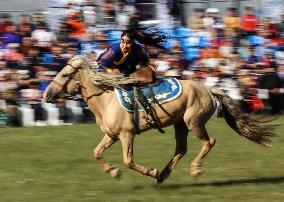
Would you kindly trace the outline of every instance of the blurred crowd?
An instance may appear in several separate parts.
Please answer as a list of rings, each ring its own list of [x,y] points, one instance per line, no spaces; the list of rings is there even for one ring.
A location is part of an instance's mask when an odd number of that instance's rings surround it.
[[[1,15],[0,29],[0,126],[12,125],[17,126],[52,125],[71,124],[95,119],[83,102],[79,101],[59,99],[56,104],[49,104],[42,102],[42,93],[55,76],[66,64],[69,59],[75,55],[92,52],[94,59],[108,47],[113,42],[119,40],[121,31],[130,27],[154,29],[168,38],[164,45],[169,51],[162,51],[152,47],[146,47],[152,64],[156,66],[158,75],[165,76],[172,76],[184,79],[197,80],[209,86],[215,86],[222,89],[231,97],[239,101],[244,111],[251,113],[279,114],[283,112],[284,76],[284,14],[278,23],[269,18],[262,18],[256,15],[252,7],[247,7],[242,14],[238,13],[236,8],[228,8],[226,13],[220,13],[217,8],[195,9],[185,25],[181,25],[181,20],[177,18],[167,4],[163,4],[156,21],[148,22],[144,21],[146,13],[136,8],[134,4],[129,4],[121,2],[114,4],[110,0],[105,0],[102,6],[105,17],[104,24],[98,24],[96,18],[96,6],[87,1],[83,7],[70,3],[66,5],[66,13],[59,22],[56,28],[48,25],[45,13],[35,13],[31,15],[21,15],[17,22],[13,22],[8,14]]]

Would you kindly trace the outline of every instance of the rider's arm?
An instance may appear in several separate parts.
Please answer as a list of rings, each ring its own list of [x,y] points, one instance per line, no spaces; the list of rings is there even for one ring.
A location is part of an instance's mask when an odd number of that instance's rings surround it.
[[[101,54],[97,60],[97,61],[101,67],[101,68],[106,69],[110,68],[110,69],[114,68],[114,58],[115,54],[113,49],[112,48],[108,48],[105,52]]]

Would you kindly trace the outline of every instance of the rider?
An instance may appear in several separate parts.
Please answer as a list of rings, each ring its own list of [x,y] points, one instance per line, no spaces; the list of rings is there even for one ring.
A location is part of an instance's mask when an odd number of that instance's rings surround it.
[[[165,37],[157,35],[154,32],[150,33],[146,33],[142,30],[127,30],[122,33],[121,38],[119,43],[115,43],[110,46],[105,52],[101,54],[97,60],[100,67],[104,69],[108,72],[114,74],[119,74],[127,76],[129,75],[135,78],[139,78],[141,80],[145,83],[152,83],[155,79],[155,72],[154,68],[150,65],[149,58],[145,50],[141,44],[145,44],[153,46],[164,49],[166,49],[158,43],[163,41]],[[137,135],[140,133],[139,124],[139,120],[138,103],[143,106],[147,114],[147,122],[151,127],[156,128],[161,132],[165,132],[159,127],[159,121],[156,116],[155,112],[152,107],[148,102],[146,97],[144,96],[142,92],[137,92],[142,90],[135,87],[133,88],[135,100],[134,105],[134,116],[136,131]],[[152,117],[153,123],[149,119],[148,115]]]
[[[150,34],[146,33],[142,31],[131,30],[127,30],[122,33],[121,37],[120,42],[115,43],[108,47],[106,51],[99,56],[97,60],[101,68],[105,69],[108,73],[125,75],[127,76],[135,72],[136,70],[144,68],[148,68],[151,72],[155,71],[152,65],[150,65],[149,58],[142,44],[145,44],[153,46],[164,49],[159,43],[163,41],[164,37],[152,33]]]

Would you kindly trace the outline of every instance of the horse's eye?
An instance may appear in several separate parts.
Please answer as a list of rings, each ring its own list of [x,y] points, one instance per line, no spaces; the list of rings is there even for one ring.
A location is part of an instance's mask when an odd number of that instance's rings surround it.
[[[66,73],[61,76],[63,77],[67,77],[71,75],[70,73]]]

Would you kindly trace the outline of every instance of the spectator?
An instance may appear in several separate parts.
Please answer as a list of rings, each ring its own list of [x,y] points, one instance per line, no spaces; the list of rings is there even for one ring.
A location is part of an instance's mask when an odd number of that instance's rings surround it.
[[[240,42],[240,47],[237,48],[237,52],[239,56],[243,61],[247,61],[249,56],[250,48],[251,48],[247,40],[242,39]]]
[[[222,57],[227,58],[229,58],[235,51],[233,46],[233,42],[230,38],[226,38],[228,39],[225,39],[223,44],[220,46],[219,51]]]
[[[46,24],[46,22],[43,14],[41,13],[35,13],[32,15],[32,19],[33,29],[39,28],[38,27],[38,26],[42,26],[43,23]]]
[[[15,43],[20,44],[21,42],[21,38],[19,34],[17,32],[17,28],[16,24],[15,24],[11,22],[11,23],[8,24],[7,23],[6,28],[2,36],[3,37],[3,41],[2,44],[5,49],[6,47],[9,43]]]
[[[40,51],[38,47],[33,46],[28,48],[27,53],[25,57],[22,65],[26,67],[26,68],[30,70],[30,76],[33,77],[34,77],[35,73],[34,75],[34,66],[38,65],[40,60]]]
[[[254,48],[252,47],[248,49],[248,57],[245,62],[247,63],[246,66],[246,68],[253,69],[255,69],[260,62],[262,62],[263,58],[257,55]]]
[[[48,63],[49,67],[48,69],[49,71],[53,71],[57,72],[61,71],[64,66],[65,66],[67,62],[67,58],[64,58],[63,51],[62,47],[56,44],[54,44],[51,48],[51,52],[47,54],[49,59]]]
[[[67,22],[66,23],[69,28],[70,32],[69,31],[69,36],[78,39],[80,39],[85,33],[86,28],[84,22],[82,22],[80,18],[80,13],[78,12],[74,12],[76,13],[71,13]]]
[[[69,25],[68,25],[66,21],[60,21],[59,24],[58,30],[57,30],[55,34],[56,34],[57,37],[56,37],[58,41],[62,42],[63,41],[69,42],[70,40],[69,33],[71,30],[69,29],[71,29]]]
[[[284,38],[284,14],[282,14],[281,17],[281,21],[279,25],[279,32],[283,40]]]
[[[22,61],[24,57],[22,56],[24,55],[19,52],[20,44],[14,43],[10,43],[5,47],[7,47],[7,51],[5,55],[5,60],[7,60],[9,62],[20,62]]]
[[[284,61],[281,61],[279,64],[278,76],[279,76],[281,81],[282,87],[282,89],[280,89],[280,92],[284,93]],[[284,107],[284,105],[281,106]]]
[[[264,56],[262,61],[263,65],[268,66],[275,69],[277,72],[277,63],[275,57],[272,52],[266,51],[268,52],[265,52]]]
[[[217,69],[212,69],[212,71],[210,71],[208,75],[204,80],[204,85],[212,87],[221,87],[219,86],[220,84],[220,80],[221,74],[220,76],[220,71],[216,68]]]
[[[31,23],[21,23],[20,25],[19,23],[18,32],[21,37],[21,38],[26,37],[31,37],[31,34],[33,30],[32,25]]]
[[[21,14],[19,17],[19,24],[28,23],[33,24],[31,23],[31,19],[30,15],[26,14]]]
[[[263,68],[263,73],[260,77],[259,79],[258,88],[263,89],[267,89],[269,94],[269,103],[271,107],[271,109],[270,113],[273,114],[277,114],[281,112],[283,98],[283,94],[281,91],[282,83],[281,85],[281,80],[275,69],[275,68],[269,66],[265,66],[264,70]]]
[[[126,25],[127,29],[135,29],[139,28],[140,17],[139,14],[138,10],[136,10],[132,13],[130,13],[129,19],[129,23],[127,27]]]
[[[252,7],[246,7],[245,9],[245,13],[241,18],[241,29],[243,30],[243,34],[246,35],[252,35],[256,34],[256,30],[257,26],[259,23],[258,17],[254,15],[254,12]]]
[[[96,4],[95,0],[84,0],[82,8],[83,16],[85,22],[87,26],[94,24],[92,23],[96,23],[96,14],[97,16],[95,9],[95,2]]]
[[[19,16],[19,21],[18,26],[19,24],[19,30],[20,32],[24,32],[26,34],[23,36],[30,36],[28,37],[32,36],[30,35],[31,33],[34,29],[35,28],[32,22],[31,17],[32,16],[25,14],[23,14]]]
[[[233,77],[238,69],[239,69],[239,63],[237,54],[232,54],[226,58],[222,58],[218,66],[218,70],[222,73],[223,77]],[[220,73],[219,75],[221,75]]]
[[[187,23],[187,27],[193,30],[194,31],[201,31],[205,29],[203,22],[204,14],[204,10],[202,9],[196,8],[195,10],[194,8],[194,12],[193,15],[188,18]]]
[[[243,98],[241,101],[241,106],[243,110],[247,113],[248,113],[255,112],[253,113],[259,112],[259,111],[264,109],[264,104],[263,100],[258,97],[257,94],[257,89],[253,86],[247,86],[242,90],[242,94]]]
[[[43,51],[47,51],[51,46],[52,42],[56,41],[56,37],[54,33],[48,30],[47,26],[45,22],[39,22],[34,31],[32,32],[31,37],[36,42],[35,46],[38,46]]]
[[[71,117],[72,112],[71,111],[70,109],[66,107],[66,100],[61,98],[57,100],[56,105],[59,110],[59,120],[63,123],[70,123],[72,122]]]
[[[37,79],[34,79],[30,80],[28,85],[27,88],[21,90],[20,92],[23,99],[23,103],[26,104],[30,105],[31,108],[34,109],[35,119],[35,121],[39,123],[40,124],[46,119],[45,116],[45,112],[41,105],[42,93],[38,88],[39,80]]]
[[[132,14],[132,12],[131,11],[127,11],[128,6],[122,3],[123,2],[119,2],[115,5],[117,6],[116,11],[116,18],[115,20],[117,25],[117,29],[121,29],[122,30],[126,29],[129,23],[130,17]]]
[[[22,37],[22,41],[20,45],[19,50],[24,56],[27,56],[28,54],[29,49],[32,48],[34,43],[32,42],[34,42],[31,37]]]
[[[18,87],[17,80],[18,75],[16,71],[15,70],[11,70],[0,76],[0,82],[1,86],[0,91],[0,99],[2,99],[5,101],[6,109],[5,107],[5,112],[9,114],[10,124],[13,124],[11,125],[15,126],[19,125],[18,114],[17,108],[18,104]]]
[[[273,23],[271,18],[267,17],[263,19],[261,24],[262,24],[263,29],[268,31],[268,33],[266,34],[268,34],[266,38],[270,38],[271,39],[276,37],[278,33],[278,26],[277,28],[276,24]]]
[[[279,48],[279,49],[275,51],[275,55],[274,53],[277,63],[282,63],[280,62],[284,61],[284,46],[280,47]]]
[[[216,8],[210,8],[206,9],[206,15],[203,19],[204,26],[206,29],[215,28],[218,30],[219,29],[223,29],[224,27],[224,25],[221,18],[219,16],[219,10]]]
[[[156,60],[155,58],[154,64],[156,67],[156,71],[159,76],[161,76],[165,74],[169,69],[171,69],[170,61],[169,61],[167,56],[164,54],[160,54],[162,53],[158,54]]]
[[[114,3],[110,0],[103,0],[103,12],[105,16],[105,18],[104,16],[106,24],[111,24],[115,22],[115,7]]]
[[[219,63],[221,55],[220,54],[219,49],[214,46],[210,45],[211,46],[205,47],[205,48],[201,50],[200,57],[201,60],[205,67],[210,68],[216,68]]]
[[[39,80],[39,82],[38,89],[42,92],[44,92],[47,87],[51,81],[52,81],[56,74],[55,73],[51,71],[46,71],[47,67],[44,71],[44,69],[39,70],[36,75],[36,76]]]
[[[0,17],[0,34],[1,38],[2,36],[6,31],[7,26],[11,24],[12,23],[10,17],[10,15],[8,14],[2,14]]]
[[[230,33],[231,33],[239,29],[240,29],[240,17],[238,16],[237,9],[235,8],[228,8],[227,10],[227,14],[224,19],[225,29]]]
[[[166,28],[172,28],[174,23],[170,15],[170,10],[167,4],[167,1],[165,0],[158,0],[157,4],[157,8],[156,9],[160,12],[157,12],[157,20],[161,21],[160,22],[160,27],[161,29]]]

